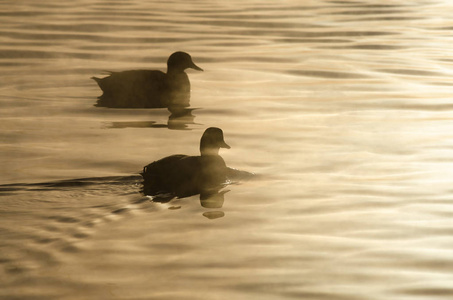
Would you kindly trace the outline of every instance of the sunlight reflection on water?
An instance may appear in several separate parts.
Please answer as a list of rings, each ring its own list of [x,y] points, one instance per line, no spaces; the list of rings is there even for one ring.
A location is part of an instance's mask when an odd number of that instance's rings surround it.
[[[24,1],[0,2],[2,25],[0,32],[0,99],[2,111],[0,158],[2,167],[0,195],[0,299],[235,299],[411,299],[415,297],[446,299],[453,293],[451,269],[453,261],[452,218],[452,105],[451,8],[449,1],[343,1],[223,2],[87,1]],[[146,164],[171,154],[197,155],[200,136],[207,127],[222,127],[231,149],[219,151],[228,166],[259,174],[256,179],[230,185],[221,198],[210,201],[194,196],[157,204],[141,194],[141,180],[138,174]],[[94,107],[100,91],[90,77],[109,71],[144,69],[165,70],[168,54],[180,50],[190,53],[204,73],[187,71],[191,82],[190,114],[176,118],[165,109],[114,109]]]

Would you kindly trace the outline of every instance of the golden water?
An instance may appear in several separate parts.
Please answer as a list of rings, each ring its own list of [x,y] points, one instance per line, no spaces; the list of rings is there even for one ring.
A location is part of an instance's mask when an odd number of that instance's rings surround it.
[[[453,292],[453,106],[452,1],[415,1],[262,1],[175,1],[7,0],[0,2],[0,103],[1,107],[0,148],[1,173],[0,212],[0,299],[309,299],[451,299]],[[231,150],[220,150],[228,166],[257,173],[256,179],[227,187],[222,207],[208,208],[201,206],[198,196],[158,204],[140,195],[140,178],[136,176],[143,166],[166,155],[178,153],[197,155],[200,134],[210,125],[222,128]],[[105,70],[164,69],[167,56],[177,50],[187,51],[205,72],[188,71],[192,86],[193,119],[171,127],[167,109],[142,110],[98,108],[93,106],[101,92],[90,77],[99,75]]]

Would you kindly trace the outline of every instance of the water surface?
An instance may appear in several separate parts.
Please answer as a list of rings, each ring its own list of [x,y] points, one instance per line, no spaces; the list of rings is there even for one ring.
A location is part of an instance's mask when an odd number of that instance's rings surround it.
[[[453,262],[452,115],[453,74],[451,2],[447,1],[204,1],[41,1],[24,0],[0,2],[0,68],[1,142],[0,233],[0,299],[419,299],[451,299]],[[142,195],[139,174],[143,166],[166,155],[180,153],[196,155],[201,134],[209,126],[221,127],[231,149],[220,151],[228,166],[259,174],[256,179],[227,186],[220,201],[207,208],[197,196],[157,204]],[[100,75],[104,70],[163,69],[170,53],[180,50],[190,53],[204,73],[188,71],[192,86],[192,117],[175,123],[166,109],[107,109],[93,106],[101,92],[91,77]]]

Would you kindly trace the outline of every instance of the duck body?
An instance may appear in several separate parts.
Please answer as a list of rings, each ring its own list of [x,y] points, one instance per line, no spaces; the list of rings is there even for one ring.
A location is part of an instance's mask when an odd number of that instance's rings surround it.
[[[217,188],[227,181],[228,169],[222,157],[218,155],[219,148],[230,148],[223,140],[223,132],[217,128],[211,127],[206,130],[201,139],[200,146],[201,156],[191,156],[178,154],[166,157],[151,163],[144,167],[141,174],[144,180],[144,187],[143,191],[145,195],[171,194],[180,198],[202,193]]]
[[[162,108],[167,107],[182,108],[190,106],[190,82],[188,77],[184,70],[190,68],[202,71],[203,70],[194,64],[189,54],[182,52],[175,52],[169,58],[167,62],[167,73],[156,70],[132,70],[120,72],[110,72],[109,76],[103,78],[91,77],[97,82],[103,93],[98,99],[96,106],[115,108]]]
[[[154,162],[144,167],[142,175],[144,180],[144,193],[147,195],[156,195],[169,193],[180,198],[194,195],[202,193],[211,189],[215,189],[227,180],[227,168],[223,159],[219,155],[199,156],[173,155]]]

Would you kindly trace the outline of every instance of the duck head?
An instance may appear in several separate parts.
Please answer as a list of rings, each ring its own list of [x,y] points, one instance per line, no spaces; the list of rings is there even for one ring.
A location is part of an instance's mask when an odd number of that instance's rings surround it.
[[[201,138],[200,145],[200,149],[201,155],[218,155],[219,149],[222,148],[230,149],[231,147],[225,143],[223,135],[223,131],[219,128],[213,127],[209,127],[211,128],[206,129]]]
[[[170,55],[170,56],[167,62],[167,69],[168,67],[167,73],[176,72],[183,72],[185,69],[190,68],[200,71],[204,71],[201,68],[194,64],[191,57],[188,53],[180,51],[179,51]]]

